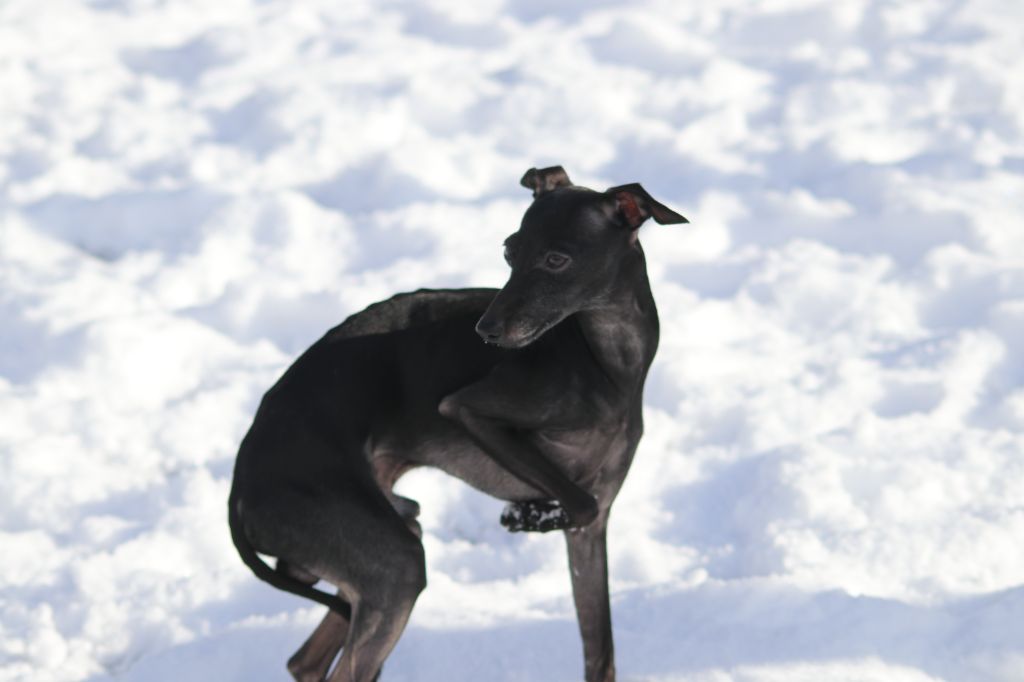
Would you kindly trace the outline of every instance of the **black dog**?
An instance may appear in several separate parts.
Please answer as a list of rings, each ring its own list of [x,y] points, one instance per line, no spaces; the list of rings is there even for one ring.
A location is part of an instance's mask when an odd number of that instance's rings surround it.
[[[373,681],[400,635],[426,579],[417,504],[391,492],[396,480],[413,466],[434,466],[493,496],[510,501],[501,521],[511,530],[566,529],[573,588],[583,642],[586,682],[610,682],[615,678],[607,577],[606,530],[610,506],[623,482],[642,432],[642,388],[658,342],[658,320],[636,231],[649,216],[664,224],[687,220],[651,198],[638,183],[598,192],[574,186],[560,167],[528,171],[521,182],[535,193],[519,230],[505,241],[505,255],[513,273],[503,289],[423,290],[374,304],[330,331],[299,358],[264,397],[238,455],[228,509],[232,538],[245,563],[264,581],[329,606],[331,611],[287,665],[297,680],[324,680],[338,651],[345,648],[330,680],[352,682]],[[337,587],[337,597],[312,587],[319,578]],[[277,557],[276,570],[261,561],[256,551]]]

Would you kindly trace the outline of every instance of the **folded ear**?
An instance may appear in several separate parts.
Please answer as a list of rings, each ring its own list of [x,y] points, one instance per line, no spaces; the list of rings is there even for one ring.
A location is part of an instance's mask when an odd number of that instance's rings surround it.
[[[647,219],[652,217],[660,224],[668,224],[689,223],[686,218],[652,198],[644,188],[638,183],[632,183],[607,189],[605,194],[612,196],[615,200],[617,209],[629,227],[635,230]]]
[[[525,173],[520,182],[522,186],[532,190],[535,198],[545,193],[561,187],[569,186],[573,184],[564,170],[560,165],[541,169],[531,168]]]

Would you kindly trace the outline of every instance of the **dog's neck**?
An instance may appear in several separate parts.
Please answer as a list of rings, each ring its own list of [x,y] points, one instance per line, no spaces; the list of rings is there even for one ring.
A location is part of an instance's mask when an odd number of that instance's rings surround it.
[[[643,254],[637,245],[635,256],[631,253],[625,260],[604,304],[578,312],[576,318],[594,356],[604,372],[619,389],[631,395],[641,387],[656,350],[659,336],[659,325],[657,312],[647,276]]]

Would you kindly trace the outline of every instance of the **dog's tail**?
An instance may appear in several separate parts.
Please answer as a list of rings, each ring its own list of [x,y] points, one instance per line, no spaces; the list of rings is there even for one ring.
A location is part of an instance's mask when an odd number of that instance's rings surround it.
[[[238,508],[238,502],[233,489],[228,501],[229,511],[228,519],[232,540],[243,561],[257,577],[275,587],[316,601],[330,608],[348,620],[351,616],[351,608],[349,604],[337,596],[321,591],[271,567],[260,558],[245,535]]]

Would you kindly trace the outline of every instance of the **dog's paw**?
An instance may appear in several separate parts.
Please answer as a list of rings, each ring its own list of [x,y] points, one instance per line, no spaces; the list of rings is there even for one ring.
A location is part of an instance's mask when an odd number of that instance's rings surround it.
[[[569,516],[558,502],[553,500],[533,500],[521,502],[512,502],[506,505],[500,519],[501,524],[510,532],[544,532],[567,529],[572,525]]]

